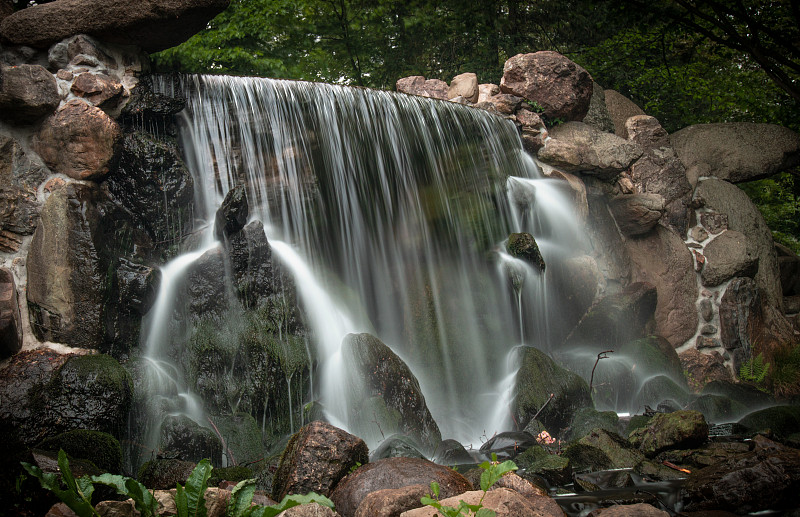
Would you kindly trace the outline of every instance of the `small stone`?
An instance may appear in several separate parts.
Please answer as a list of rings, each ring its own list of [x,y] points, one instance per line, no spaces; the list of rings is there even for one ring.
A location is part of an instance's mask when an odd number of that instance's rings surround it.
[[[698,242],[704,242],[708,237],[708,233],[703,227],[699,226],[695,226],[690,230],[689,235],[691,238]]]
[[[695,269],[698,273],[702,270],[706,260],[705,261],[705,256],[696,250],[692,250],[695,260]]]
[[[700,301],[700,312],[703,319],[707,322],[711,321],[713,317],[713,304],[710,299],[705,298]]]
[[[723,231],[728,229],[728,215],[715,212],[703,212],[700,216],[700,222],[708,231],[710,233],[714,235],[721,233]]]
[[[476,73],[464,73],[454,77],[448,89],[448,98],[452,99],[459,96],[472,103],[478,102],[479,92],[477,77]]]
[[[60,69],[56,74],[56,78],[66,81],[71,81],[74,77],[73,73],[71,71],[63,69]]]
[[[718,329],[713,325],[707,324],[709,325],[704,325],[701,330],[701,334],[706,335],[713,335],[717,333]]]
[[[717,339],[704,336],[697,336],[695,347],[698,349],[713,349],[721,347],[721,342]]]

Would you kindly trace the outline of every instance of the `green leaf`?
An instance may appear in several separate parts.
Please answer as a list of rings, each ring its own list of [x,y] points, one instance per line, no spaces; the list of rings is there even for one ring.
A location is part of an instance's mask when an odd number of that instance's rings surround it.
[[[511,460],[507,460],[500,464],[495,464],[488,462],[484,462],[479,466],[484,470],[480,479],[481,488],[484,492],[488,491],[503,475],[519,468]]]
[[[91,478],[87,475],[86,475],[76,480],[78,491],[82,498],[89,502],[90,502],[94,491],[94,487]]]
[[[65,490],[61,488],[61,484],[58,476],[53,473],[45,473],[37,466],[22,462],[23,468],[32,476],[37,478],[43,488],[51,491],[74,512],[80,517],[99,517],[99,515],[92,506],[90,501],[85,500],[77,491],[77,486],[71,473],[65,453],[62,449],[59,454],[59,467],[63,477],[65,472],[71,480],[75,489],[68,488]]]
[[[67,486],[68,489],[78,493],[79,491],[78,487],[69,467],[68,459],[66,453],[63,449],[60,449],[58,455],[58,465],[60,472],[61,470],[62,479]]]
[[[231,517],[244,517],[249,509],[255,492],[255,479],[248,479],[239,482],[233,489],[228,504],[228,515]]]
[[[213,469],[208,459],[203,459],[197,465],[192,472],[187,480],[185,488],[185,494],[187,506],[187,517],[207,517],[207,510],[205,504],[205,492],[207,487],[207,483]]]
[[[440,485],[435,481],[430,482],[430,487],[434,497],[438,499],[440,495]]]
[[[475,513],[475,517],[496,517],[496,512],[490,509],[486,508],[482,508]]]
[[[92,482],[99,483],[114,488],[118,494],[131,498],[134,501],[135,507],[140,513],[141,517],[154,517],[157,513],[158,505],[152,493],[147,490],[146,487],[134,479],[128,477],[106,473],[99,476],[92,476]]]
[[[186,492],[184,488],[179,484],[177,484],[176,489],[175,502],[177,514],[178,517],[189,517],[189,505]]]

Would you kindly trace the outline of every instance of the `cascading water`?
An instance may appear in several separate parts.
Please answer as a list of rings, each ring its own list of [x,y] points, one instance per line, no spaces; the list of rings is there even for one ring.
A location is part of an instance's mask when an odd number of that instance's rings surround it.
[[[526,266],[517,269],[503,248],[509,233],[525,231],[535,235],[546,263],[557,263],[580,247],[580,231],[567,201],[564,182],[542,178],[537,166],[524,152],[514,124],[478,109],[405,95],[329,85],[263,79],[203,76],[162,83],[162,92],[187,96],[187,107],[182,116],[181,142],[195,182],[195,212],[210,222],[225,195],[236,185],[245,185],[252,219],[262,221],[273,253],[293,276],[319,368],[315,392],[302,394],[306,401],[318,399],[331,422],[362,436],[371,434],[354,424],[346,378],[351,373],[339,349],[347,333],[370,331],[404,359],[419,380],[427,403],[444,436],[477,445],[480,437],[511,428],[508,406],[513,390],[514,361],[505,358],[520,343],[549,350],[554,333],[548,313],[554,307],[551,275]],[[162,334],[157,316],[151,318],[147,353],[163,359],[158,347],[180,340]],[[159,310],[171,312],[171,301],[160,301]],[[194,257],[211,247],[208,239]]]

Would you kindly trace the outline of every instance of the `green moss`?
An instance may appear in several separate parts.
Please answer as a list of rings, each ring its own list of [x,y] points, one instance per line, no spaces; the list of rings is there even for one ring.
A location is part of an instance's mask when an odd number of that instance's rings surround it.
[[[566,447],[561,456],[568,458],[576,471],[592,471],[605,470],[612,467],[612,463],[608,456],[599,448],[589,445],[579,443],[575,443]]]
[[[578,410],[573,419],[567,438],[567,440],[576,440],[581,438],[596,428],[600,428],[610,432],[616,432],[619,419],[616,413],[612,411],[598,412],[592,408],[586,407]]]
[[[70,371],[79,378],[86,379],[92,379],[93,381],[110,390],[119,393],[124,392],[133,393],[133,382],[129,373],[121,366],[119,362],[110,356],[105,354],[73,356],[64,364],[61,370],[63,372]]]
[[[212,471],[211,476],[208,481],[208,487],[216,487],[223,481],[237,482],[254,478],[254,472],[250,468],[242,466],[236,466],[232,467],[216,468]]]
[[[642,415],[635,415],[631,417],[626,430],[626,435],[630,435],[634,431],[641,428],[646,427],[652,418],[652,416]]]
[[[44,440],[35,446],[39,449],[56,452],[62,448],[71,457],[88,460],[96,465],[101,471],[119,474],[122,470],[122,453],[119,441],[110,434],[98,431],[86,430],[72,430]]]
[[[768,430],[780,437],[786,437],[791,435],[800,431],[800,407],[796,406],[776,406],[753,412],[741,419],[739,423],[750,429],[753,433]]]

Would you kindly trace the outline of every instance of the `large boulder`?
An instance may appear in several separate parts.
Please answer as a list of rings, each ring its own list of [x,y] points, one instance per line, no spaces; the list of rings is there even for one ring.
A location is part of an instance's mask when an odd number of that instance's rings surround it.
[[[54,172],[62,173],[72,178],[82,180],[101,180],[114,167],[119,155],[122,133],[119,125],[102,110],[78,100],[72,100],[45,121],[34,140],[34,149]]]
[[[396,84],[396,92],[444,100],[448,100],[448,92],[449,88],[446,82],[436,79],[430,79],[426,80],[423,76],[409,76],[398,80]]]
[[[359,507],[368,495],[379,490],[390,489],[397,489],[414,485],[423,485],[429,488],[431,481],[436,481],[441,488],[440,497],[445,498],[463,493],[473,488],[470,482],[459,473],[447,467],[441,466],[424,459],[412,458],[388,458],[361,466],[339,482],[330,497],[339,513],[344,517],[353,517]]]
[[[630,117],[640,115],[645,115],[645,113],[641,108],[628,98],[614,90],[609,89],[604,91],[605,97],[605,104],[608,110],[614,126],[614,133],[621,138],[628,139],[628,130],[626,126],[626,122]]]
[[[475,73],[465,73],[455,76],[452,80],[448,90],[448,99],[453,99],[459,96],[470,102],[475,103],[478,101],[479,91],[477,77]]]
[[[387,346],[371,334],[348,334],[344,339],[341,353],[355,373],[354,380],[358,385],[355,400],[362,403],[366,403],[377,397],[381,399],[385,405],[385,413],[390,413],[389,422],[382,422],[381,428],[406,434],[426,449],[433,451],[441,440],[441,433],[427,406],[418,381],[406,364]],[[360,405],[354,409],[358,413]]]
[[[126,134],[122,142],[119,164],[108,175],[105,185],[115,201],[135,216],[139,226],[148,233],[153,240],[165,248],[179,241],[183,234],[189,230],[192,219],[193,193],[193,181],[191,175],[179,155],[176,145],[159,139],[151,134],[138,131]]]
[[[646,234],[658,223],[665,211],[664,197],[657,194],[624,194],[611,199],[609,203],[609,208],[621,232],[628,237]]]
[[[647,456],[652,457],[667,449],[684,449],[697,447],[703,444],[708,438],[708,426],[702,414],[697,411],[683,410],[670,413],[660,413],[654,416],[645,427],[634,430],[629,437],[630,442]]]
[[[313,491],[329,497],[339,481],[347,475],[354,466],[368,463],[368,448],[363,440],[327,423],[316,421],[301,428],[290,440],[281,457],[273,482],[272,495],[274,499],[280,501],[286,494],[305,494]]]
[[[629,175],[638,192],[659,195],[664,198],[666,216],[660,223],[672,229],[682,237],[685,237],[688,225],[692,187],[686,177],[685,168],[670,143],[666,132],[655,118],[642,115],[631,117],[625,122],[629,140],[639,145],[644,151],[643,156],[630,166]]]
[[[543,109],[543,114],[551,119],[562,119],[566,121],[578,121],[583,119],[588,112],[593,91],[594,82],[587,71],[559,53],[551,51],[541,51],[535,53],[519,54],[507,60],[504,66],[500,87],[503,93],[513,94],[539,104]]]
[[[758,287],[766,303],[782,311],[783,301],[777,257],[772,234],[759,210],[742,190],[728,182],[712,178],[698,182],[694,200],[702,203],[703,209],[727,216],[727,228],[742,233],[758,257],[758,271],[755,276]]]
[[[581,121],[601,131],[606,132],[614,133],[614,123],[605,101],[605,94],[602,86],[595,82],[593,85],[593,92],[590,104],[586,117]]]
[[[0,268],[0,360],[11,356],[18,352],[22,347],[22,329],[18,298],[16,286],[12,272],[6,268]]]
[[[11,67],[0,65],[0,119],[13,124],[23,125],[32,124],[55,110],[61,102],[55,77],[40,65],[19,65]]]
[[[217,239],[222,240],[237,232],[243,228],[247,222],[249,217],[249,205],[246,193],[246,189],[244,185],[239,185],[229,190],[215,215],[215,221],[214,234]]]
[[[667,228],[659,225],[654,231],[644,236],[629,239],[624,243],[631,261],[631,281],[645,281],[653,284],[657,291],[657,302],[655,310],[655,333],[666,338],[676,349],[694,336],[697,326],[698,316],[695,304],[698,296],[698,290],[695,274],[689,274],[693,269],[693,258],[680,236]]]
[[[19,11],[5,18],[0,25],[0,38],[15,45],[23,45],[39,48],[45,48],[70,36],[78,34],[88,34],[106,42],[138,46],[148,52],[156,52],[179,44],[204,28],[211,19],[227,7],[229,0],[184,0],[178,1],[144,0],[135,4],[122,0],[103,0],[92,2],[80,0],[60,0],[56,2],[39,4]]]
[[[418,484],[392,489],[387,489],[377,490],[368,494],[361,503],[356,510],[355,517],[395,517],[406,511],[417,508],[422,506],[420,499],[426,496],[430,496],[430,486],[422,484]]]
[[[689,386],[693,391],[698,392],[708,383],[716,380],[727,381],[733,381],[730,370],[725,366],[725,362],[721,354],[716,350],[706,353],[696,349],[690,349],[679,354],[681,364],[686,373],[687,382]]]
[[[642,154],[642,148],[636,144],[609,133],[602,132],[581,122],[571,122],[552,127],[549,132],[550,138],[538,152],[539,159],[546,163],[568,172],[580,172],[597,176],[606,181],[611,180],[634,163]]]
[[[31,235],[38,224],[40,205],[37,195],[38,187],[51,173],[37,155],[26,151],[20,143],[15,139],[0,135],[0,231],[4,231],[6,238],[0,238],[0,250],[13,253],[19,249],[20,235]]]
[[[592,405],[588,384],[579,376],[559,366],[543,352],[533,347],[526,347],[521,352],[520,368],[516,376],[515,395],[512,411],[519,425],[526,425],[538,413],[537,419],[553,434],[559,433],[570,424],[576,412],[581,408]]]
[[[742,233],[732,230],[727,230],[718,235],[705,246],[703,250],[705,261],[701,274],[702,284],[706,287],[712,287],[717,286],[730,279],[740,276],[754,277],[758,269],[758,258],[753,247]]]
[[[472,491],[441,500],[442,505],[457,508],[462,500],[471,505],[481,504],[485,508],[492,510],[497,517],[564,517],[564,512],[552,498],[545,496],[524,496],[513,490],[506,488],[499,488],[496,490],[492,490],[485,494],[481,491]],[[426,506],[402,513],[400,517],[435,517],[441,514],[434,507]]]
[[[689,126],[671,135],[669,139],[686,167],[688,179],[694,186],[700,177],[709,176],[735,183],[763,178],[800,163],[800,134],[785,127],[770,124],[748,123],[715,123]]]
[[[96,190],[87,185],[71,183],[51,193],[42,210],[40,223],[35,232],[29,249],[27,263],[27,298],[31,324],[34,334],[41,340],[54,341],[84,348],[98,348],[104,337],[103,315],[107,271],[99,253],[100,238],[99,227],[100,216],[97,210],[95,200]]]

